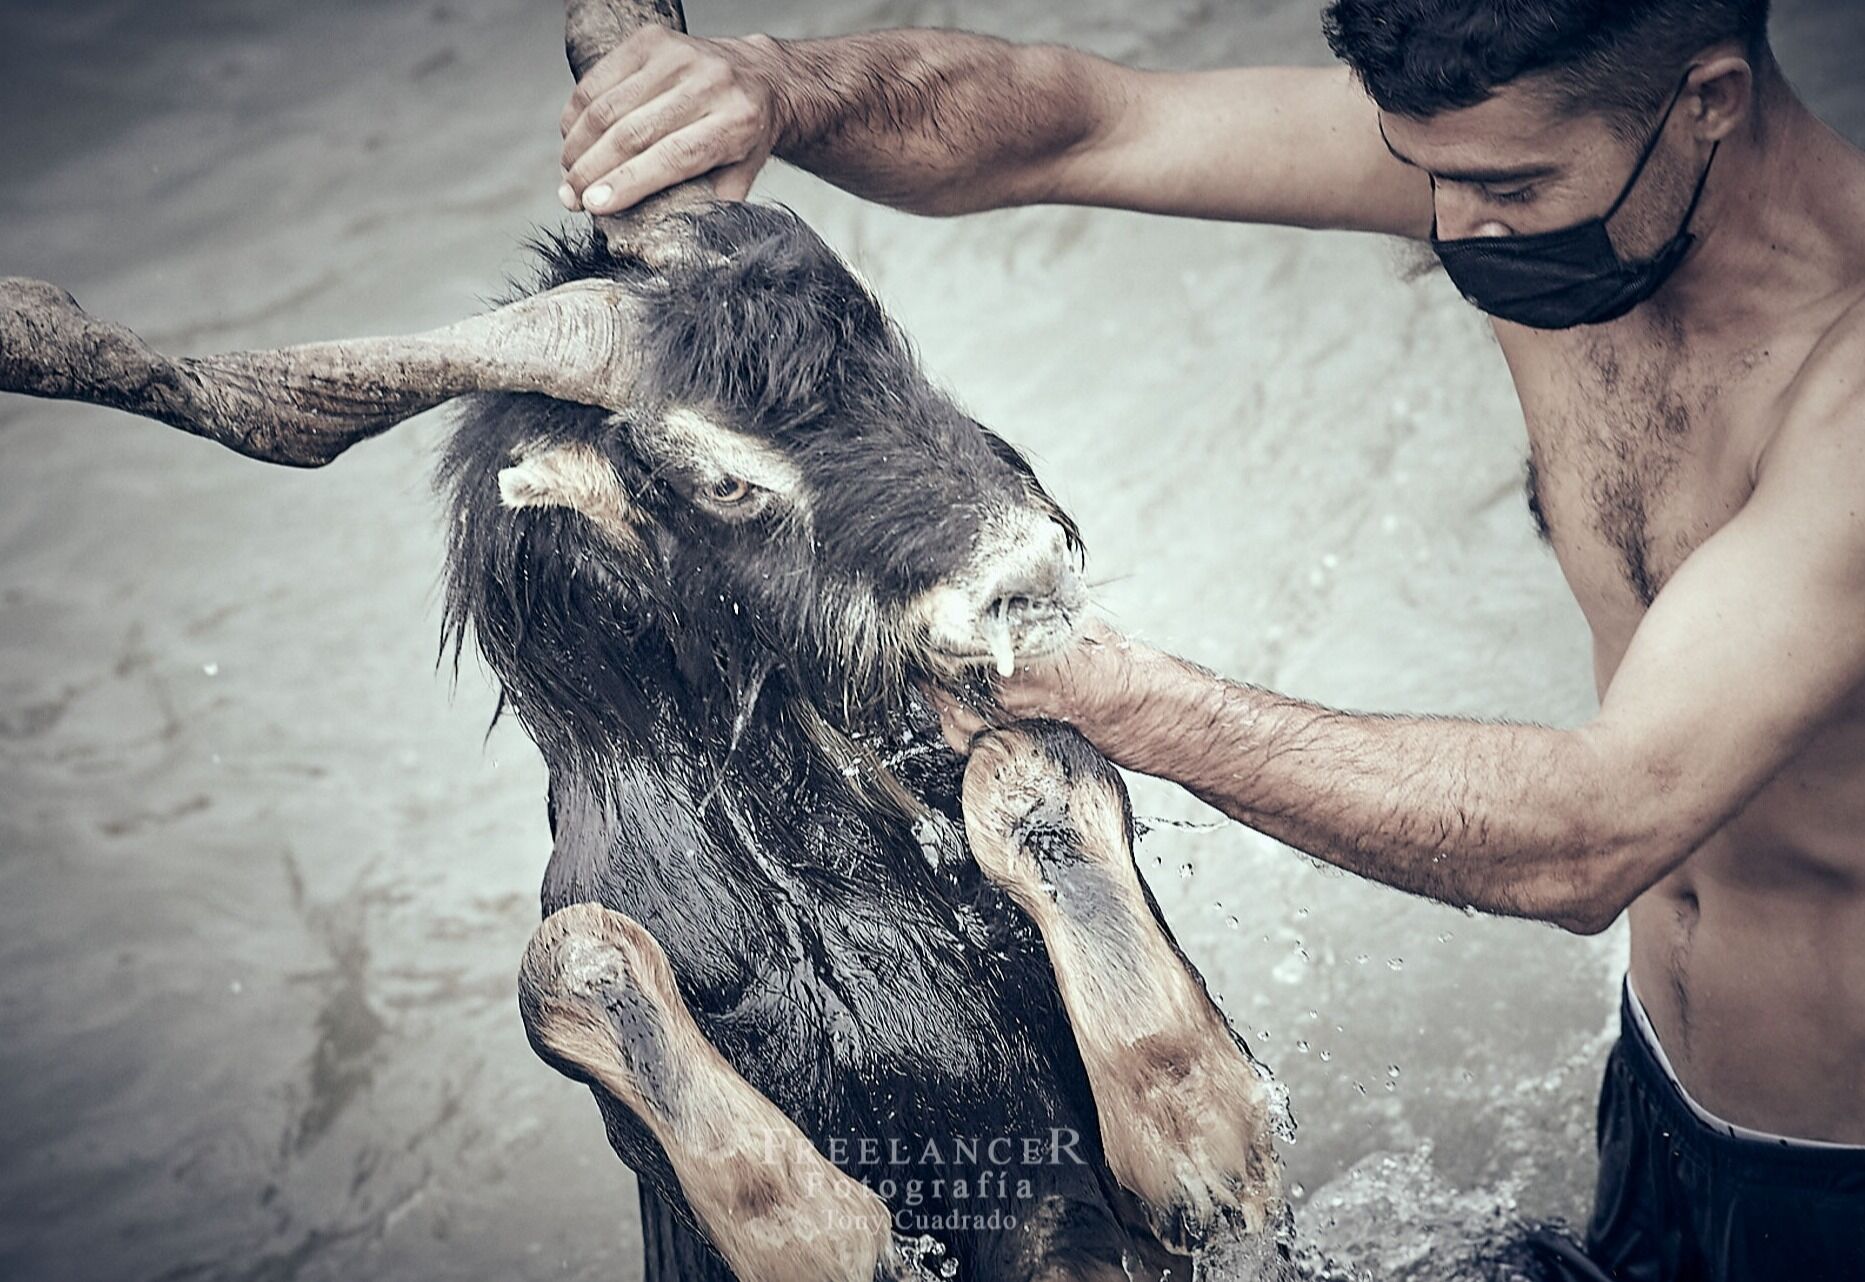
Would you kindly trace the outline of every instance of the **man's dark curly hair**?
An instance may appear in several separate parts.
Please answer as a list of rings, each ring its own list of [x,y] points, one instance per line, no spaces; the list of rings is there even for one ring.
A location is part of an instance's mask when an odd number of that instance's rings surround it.
[[[1724,39],[1741,41],[1754,60],[1766,56],[1769,0],[1331,0],[1323,15],[1324,30],[1333,52],[1349,65],[1380,109],[1418,119],[1483,102],[1499,87],[1526,75],[1543,76],[1563,111],[1600,113],[1635,130],[1649,126],[1649,118],[1675,90],[1691,56]]]

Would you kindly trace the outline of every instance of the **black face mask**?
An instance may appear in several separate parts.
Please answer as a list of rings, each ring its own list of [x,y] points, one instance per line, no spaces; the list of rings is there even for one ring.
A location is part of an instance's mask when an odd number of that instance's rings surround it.
[[[1714,144],[1676,234],[1647,261],[1623,262],[1608,235],[1607,223],[1627,200],[1655,149],[1684,87],[1680,85],[1621,191],[1604,215],[1568,228],[1539,234],[1438,240],[1434,212],[1431,243],[1453,283],[1470,303],[1492,316],[1538,329],[1560,329],[1603,323],[1622,317],[1657,291],[1679,265],[1697,238],[1687,230],[1701,197],[1719,144]]]

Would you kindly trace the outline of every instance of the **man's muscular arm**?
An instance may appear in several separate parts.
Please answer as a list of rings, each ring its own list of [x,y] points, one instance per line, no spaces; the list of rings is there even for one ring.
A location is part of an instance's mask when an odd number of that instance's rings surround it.
[[[1101,636],[1003,692],[1003,703],[1015,715],[1064,715],[1119,764],[1176,781],[1236,819],[1350,871],[1450,903],[1548,920],[1583,933],[1600,930],[1740,809],[1820,728],[1865,679],[1865,356],[1864,322],[1851,343],[1837,343],[1803,375],[1799,401],[1757,467],[1757,485],[1746,507],[1687,559],[1646,614],[1592,722],[1576,730],[1419,717],[1382,717],[1335,711],[1231,681],[1111,636]]]
[[[772,153],[864,197],[920,213],[949,214],[1040,202],[1100,205],[1215,218],[1351,228],[1423,236],[1431,223],[1429,185],[1389,155],[1379,137],[1374,107],[1344,69],[1264,68],[1188,73],[1140,71],[1061,46],[1017,44],[962,32],[906,29],[816,40],[700,39],[651,26],[631,37],[589,71],[563,113],[565,203],[610,213],[687,178],[711,172],[722,195],[741,198]]]

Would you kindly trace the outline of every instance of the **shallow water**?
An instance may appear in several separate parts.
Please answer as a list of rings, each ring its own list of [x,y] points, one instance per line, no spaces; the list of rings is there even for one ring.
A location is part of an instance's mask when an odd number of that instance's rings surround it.
[[[481,738],[493,697],[470,666],[455,691],[433,669],[440,542],[426,478],[445,420],[433,414],[313,475],[262,468],[157,426],[98,410],[0,401],[0,1277],[80,1279],[625,1278],[638,1275],[631,1178],[609,1153],[588,1098],[532,1057],[513,1009],[513,978],[548,846],[536,754],[510,725]],[[1439,277],[1406,284],[1395,249],[1377,240],[1056,209],[927,222],[873,208],[787,171],[766,181],[865,272],[967,407],[1026,447],[1087,534],[1102,596],[1125,627],[1229,673],[1346,706],[1574,721],[1591,705],[1585,630],[1519,498],[1523,429],[1493,343]],[[206,350],[441,324],[497,290],[530,224],[556,221],[553,123],[566,90],[555,5],[86,0],[0,7],[0,273],[47,276],[167,348]],[[1590,1178],[1591,1095],[1610,1032],[1623,940],[1471,918],[1327,872],[1238,827],[1162,825],[1141,845],[1142,863],[1189,953],[1292,1094],[1301,1131],[1287,1157],[1306,1232],[1385,1276],[1428,1276],[1510,1216],[1579,1215]],[[692,0],[696,29],[801,34],[921,21],[1072,42],[1157,65],[1324,59],[1312,5],[1271,1],[1000,5],[974,0],[822,0],[779,6]],[[1778,42],[1790,73],[1833,123],[1865,139],[1860,6],[1781,0]],[[1211,815],[1169,788],[1139,783],[1141,813],[1202,823]]]

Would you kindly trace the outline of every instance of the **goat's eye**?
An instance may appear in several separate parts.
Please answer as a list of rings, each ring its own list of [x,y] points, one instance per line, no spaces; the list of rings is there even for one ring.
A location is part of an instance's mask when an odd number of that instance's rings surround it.
[[[733,477],[723,477],[711,485],[707,491],[708,497],[716,502],[724,504],[735,504],[749,497],[753,487],[745,480]]]

